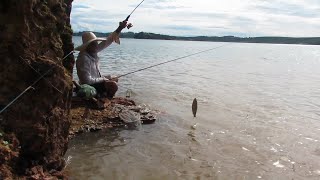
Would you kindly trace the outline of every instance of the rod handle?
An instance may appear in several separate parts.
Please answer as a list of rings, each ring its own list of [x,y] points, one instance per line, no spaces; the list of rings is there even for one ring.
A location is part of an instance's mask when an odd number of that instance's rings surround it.
[[[126,19],[123,21],[128,21],[130,17],[130,15],[128,15]]]

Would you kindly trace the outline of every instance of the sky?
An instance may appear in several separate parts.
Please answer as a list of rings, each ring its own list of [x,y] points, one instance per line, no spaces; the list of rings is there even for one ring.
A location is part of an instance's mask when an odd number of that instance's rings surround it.
[[[143,4],[133,13],[129,21],[134,25],[130,32],[148,32],[179,36],[226,36],[230,35],[243,37],[266,36],[314,37],[320,37],[320,0],[145,0]],[[125,19],[141,0],[74,0],[71,16],[71,22],[74,32],[85,31],[112,32],[117,28],[119,22]],[[128,30],[123,30],[123,32],[128,32]]]

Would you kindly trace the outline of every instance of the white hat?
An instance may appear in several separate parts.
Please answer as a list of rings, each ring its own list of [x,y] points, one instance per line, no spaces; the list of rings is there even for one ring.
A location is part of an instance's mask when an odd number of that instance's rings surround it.
[[[91,42],[98,41],[106,41],[106,39],[104,38],[97,38],[94,33],[90,32],[84,32],[82,35],[82,40],[83,44],[75,48],[76,51],[84,51]]]

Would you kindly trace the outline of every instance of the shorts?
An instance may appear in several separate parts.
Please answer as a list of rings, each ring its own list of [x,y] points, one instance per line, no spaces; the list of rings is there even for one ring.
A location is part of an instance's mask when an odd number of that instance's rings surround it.
[[[105,83],[103,82],[99,82],[101,83],[97,83],[90,85],[95,88],[98,94],[98,96],[105,96],[107,92],[107,90],[105,86]]]

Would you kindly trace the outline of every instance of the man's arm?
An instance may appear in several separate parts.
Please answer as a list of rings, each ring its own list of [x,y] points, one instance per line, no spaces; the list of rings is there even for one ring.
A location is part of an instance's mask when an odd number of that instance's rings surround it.
[[[108,36],[106,41],[102,41],[102,42],[98,44],[98,52],[99,52],[106,48],[112,44],[112,42],[117,42],[115,43],[120,44],[119,36],[122,30],[127,27],[127,21],[122,21],[124,22],[119,22],[119,27],[112,33]]]

